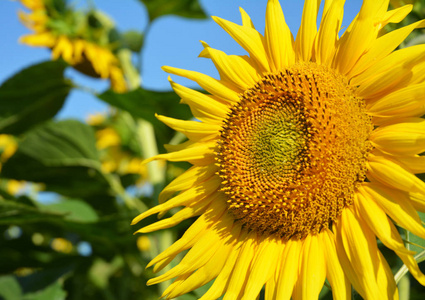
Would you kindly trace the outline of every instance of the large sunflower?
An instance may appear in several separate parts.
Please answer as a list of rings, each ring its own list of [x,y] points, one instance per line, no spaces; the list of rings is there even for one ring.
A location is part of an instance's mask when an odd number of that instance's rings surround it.
[[[155,272],[161,270],[183,251],[189,250],[180,263],[164,274],[150,280],[149,285],[176,278],[163,295],[170,299],[191,291],[215,279],[213,284],[201,299],[216,299],[224,294],[224,299],[256,299],[265,284],[265,299],[317,299],[326,278],[330,285],[335,299],[350,299],[352,286],[366,299],[398,299],[398,291],[390,268],[377,246],[377,238],[400,257],[411,273],[424,286],[425,276],[420,271],[411,251],[406,249],[395,224],[425,239],[425,230],[417,213],[425,210],[425,184],[413,174],[425,172],[425,157],[418,155],[425,151],[425,120],[419,117],[425,113],[425,44],[394,51],[413,29],[425,26],[424,20],[385,34],[385,24],[401,22],[412,9],[411,4],[387,12],[389,0],[365,0],[357,16],[340,37],[344,0],[325,1],[319,30],[315,25],[321,1],[305,0],[301,26],[295,40],[287,26],[278,0],[268,0],[265,33],[261,34],[255,29],[248,15],[242,10],[242,26],[213,16],[215,21],[248,52],[249,56],[228,55],[203,43],[204,49],[200,56],[212,59],[219,72],[220,81],[195,71],[164,67],[166,72],[194,80],[210,94],[205,94],[171,82],[173,89],[191,109],[197,121],[185,121],[159,116],[160,120],[188,137],[188,142],[169,148],[171,152],[150,158],[190,162],[193,166],[167,186],[160,195],[160,204],[135,218],[133,224],[157,212],[161,216],[171,209],[182,206],[173,216],[142,228],[138,232],[145,233],[171,227],[190,217],[200,216],[180,239],[150,262]]]

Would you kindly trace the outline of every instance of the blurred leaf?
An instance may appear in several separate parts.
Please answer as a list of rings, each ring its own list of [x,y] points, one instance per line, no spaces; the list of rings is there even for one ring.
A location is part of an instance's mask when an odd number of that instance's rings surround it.
[[[58,281],[43,290],[37,292],[26,294],[24,295],[23,300],[62,300],[66,299],[67,294],[65,290],[63,290],[62,286]]]
[[[134,30],[130,30],[123,33],[122,34],[122,39],[125,47],[129,49],[134,52],[140,52],[141,49],[143,45],[144,38],[143,34],[139,32]]]
[[[166,0],[139,0],[144,3],[148,11],[149,17],[151,21],[161,16],[170,14],[175,15],[191,18],[195,18],[202,19],[207,18],[201,6],[197,0],[176,0],[172,1]]]
[[[93,265],[90,270],[88,275],[91,280],[94,284],[100,288],[105,289],[108,284],[109,278],[123,266],[124,262],[121,256],[115,256],[113,260],[109,263],[99,258],[94,261]]]
[[[104,194],[109,185],[101,172],[101,166],[95,144],[95,138],[93,130],[91,127],[75,120],[66,120],[64,121],[47,123],[28,133],[20,143],[17,151],[4,165],[2,169],[2,174],[4,177],[35,182],[41,182],[46,184],[46,189],[71,197],[81,197],[99,194]]]
[[[22,291],[20,286],[15,277],[16,276],[4,276],[0,277],[0,299],[9,300],[21,300],[22,298]]]
[[[38,124],[54,117],[61,108],[71,88],[70,84],[64,79],[63,74],[66,65],[60,61],[48,61],[25,69],[15,75],[0,86],[0,133],[15,134],[20,134]]]
[[[47,214],[40,210],[34,207],[24,204],[19,203],[14,200],[0,200],[0,225],[8,225],[13,224],[15,225],[29,223],[35,221],[47,221],[52,218],[56,219],[61,216],[56,215],[52,213]]]
[[[44,298],[36,297],[38,293],[40,296],[45,293],[39,293],[46,289],[48,290],[46,294],[64,294],[57,291],[56,287],[49,291],[49,287],[54,284],[62,277],[66,274],[71,272],[75,265],[73,261],[65,261],[62,259],[62,264],[56,266],[52,266],[43,270],[35,272],[29,275],[17,278],[18,282],[19,282],[23,292],[27,295],[33,295],[33,297],[28,297],[28,299],[54,299],[52,298]]]
[[[110,90],[98,95],[99,98],[113,106],[129,112],[133,117],[143,119],[153,124],[155,129],[158,140],[158,145],[162,146],[170,141],[175,132],[156,119],[155,113],[179,119],[188,119],[193,118],[188,106],[179,104],[180,100],[179,96],[172,92],[161,92],[151,91],[140,88],[126,93],[116,93]]]
[[[47,205],[43,205],[41,206],[44,210],[48,212],[64,214],[66,220],[71,221],[85,223],[89,223],[96,222],[100,219],[97,214],[91,206],[84,202],[80,200],[75,200],[70,199],[59,202]]]
[[[405,232],[407,232],[406,236],[408,241],[414,244],[407,244],[408,249],[416,252],[419,253],[425,250],[425,239],[423,239],[415,235],[408,231]],[[424,224],[425,222],[425,213],[421,212],[418,211],[419,216],[421,219]]]

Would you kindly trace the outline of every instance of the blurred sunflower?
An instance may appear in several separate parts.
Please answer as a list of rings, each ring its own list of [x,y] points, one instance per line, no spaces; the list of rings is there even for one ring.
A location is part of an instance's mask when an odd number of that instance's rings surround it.
[[[22,4],[32,12],[28,13],[19,10],[19,17],[22,23],[34,32],[34,33],[23,36],[20,41],[25,44],[38,47],[47,47],[51,49],[53,59],[63,58],[69,64],[84,74],[97,78],[110,78],[111,88],[117,92],[125,92],[127,89],[127,84],[124,77],[124,73],[120,62],[113,50],[117,50],[116,42],[110,40],[110,36],[113,31],[113,25],[109,19],[96,10],[87,14],[77,11],[72,10],[67,4],[65,0],[21,0]]]
[[[116,173],[120,175],[132,174],[138,176],[137,183],[143,183],[147,177],[147,170],[146,166],[142,164],[142,159],[139,151],[122,138],[120,132],[114,127],[119,127],[119,114],[109,115],[96,114],[89,116],[87,123],[95,128],[96,132],[96,146],[100,153],[100,158],[102,165],[102,170],[106,173]],[[130,129],[126,127],[125,131],[129,131]]]
[[[3,164],[16,152],[18,147],[16,139],[11,135],[4,134],[0,134],[0,172]],[[0,185],[4,185],[8,193],[14,195],[18,193],[24,186],[26,182],[10,179],[0,179]]]
[[[352,285],[364,299],[398,299],[398,290],[389,265],[377,246],[377,238],[400,257],[411,273],[424,286],[425,276],[420,271],[413,252],[406,249],[395,224],[425,239],[425,230],[416,211],[425,212],[425,184],[414,175],[425,172],[425,157],[418,155],[425,151],[425,120],[419,117],[425,113],[425,44],[394,51],[415,28],[425,27],[425,21],[420,21],[385,34],[381,30],[386,24],[401,22],[412,9],[410,4],[387,12],[390,0],[365,0],[357,16],[340,37],[344,1],[325,1],[319,29],[316,27],[320,1],[306,0],[300,28],[294,41],[277,0],[269,0],[267,4],[265,34],[259,34],[245,11],[241,9],[242,26],[216,17],[212,18],[248,52],[249,56],[228,55],[203,43],[204,49],[199,56],[211,59],[220,73],[220,81],[197,72],[164,66],[165,71],[194,81],[211,94],[205,94],[170,81],[173,88],[199,121],[184,121],[158,115],[160,120],[188,137],[188,141],[148,160],[189,161],[193,166],[167,186],[159,196],[159,205],[141,214],[133,220],[133,224],[157,212],[161,216],[180,205],[185,207],[170,217],[142,228],[137,232],[146,233],[174,226],[183,220],[196,216],[200,216],[180,239],[149,263],[156,273],[167,265],[180,253],[188,250],[181,262],[164,274],[148,281],[149,285],[177,278],[162,294],[168,299],[187,293],[215,279],[212,285],[201,299],[216,299],[224,294],[224,299],[256,299],[265,284],[265,299],[317,299],[326,279],[331,286],[334,299],[350,299]]]

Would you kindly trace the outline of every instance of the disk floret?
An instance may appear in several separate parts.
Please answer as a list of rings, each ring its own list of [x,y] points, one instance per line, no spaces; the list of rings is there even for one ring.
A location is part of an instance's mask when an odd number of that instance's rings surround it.
[[[337,74],[332,70],[312,63],[295,65],[277,74],[268,74],[253,87],[243,93],[240,100],[231,110],[222,127],[216,158],[222,183],[221,190],[226,194],[229,211],[247,228],[268,234],[276,234],[285,239],[296,238],[303,238],[309,234],[314,234],[329,226],[340,214],[343,208],[352,204],[356,187],[365,179],[367,155],[371,148],[368,138],[373,128],[370,117],[365,113],[364,100],[356,96],[355,89],[348,84],[344,77]]]

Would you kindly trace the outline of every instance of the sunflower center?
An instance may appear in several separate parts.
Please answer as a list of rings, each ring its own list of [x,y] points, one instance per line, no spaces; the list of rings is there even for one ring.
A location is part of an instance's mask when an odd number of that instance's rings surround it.
[[[296,238],[303,238],[309,234],[314,234],[329,226],[341,213],[342,209],[352,204],[357,185],[365,179],[367,155],[371,148],[368,138],[372,128],[370,117],[366,114],[363,99],[356,97],[355,89],[348,84],[345,78],[326,68],[312,63],[295,65],[277,74],[270,74],[266,76],[252,88],[241,95],[241,100],[232,109],[223,125],[216,158],[222,183],[221,190],[226,194],[229,211],[248,229],[267,234],[276,234],[285,239]]]

